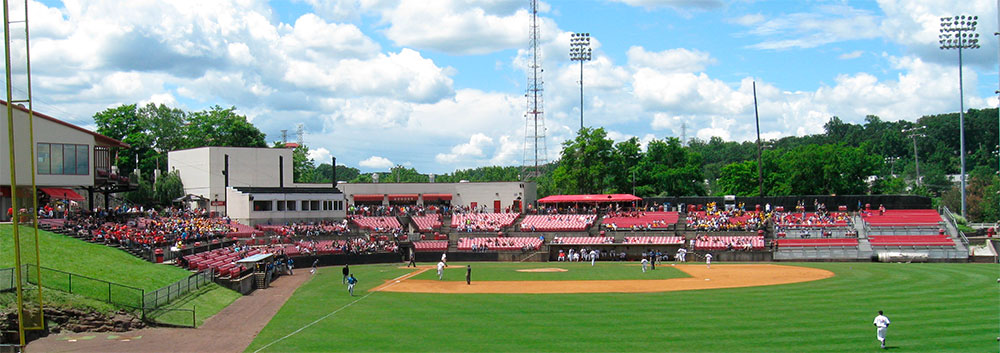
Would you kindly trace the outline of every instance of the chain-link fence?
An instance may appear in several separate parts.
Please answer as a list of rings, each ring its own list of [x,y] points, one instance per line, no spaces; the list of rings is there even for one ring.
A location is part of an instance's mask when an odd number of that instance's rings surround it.
[[[79,295],[121,306],[139,309],[144,308],[143,301],[144,290],[139,288],[114,283],[94,278],[54,269],[27,264],[22,266],[22,270],[27,279],[28,283],[37,285],[36,280],[36,274],[40,269],[42,287]],[[4,280],[1,272],[0,281]]]
[[[143,300],[143,310],[150,310],[155,309],[167,304],[176,299],[187,294],[192,291],[199,289],[213,282],[214,274],[213,269],[208,269],[192,275],[186,278],[151,292],[145,293]]]

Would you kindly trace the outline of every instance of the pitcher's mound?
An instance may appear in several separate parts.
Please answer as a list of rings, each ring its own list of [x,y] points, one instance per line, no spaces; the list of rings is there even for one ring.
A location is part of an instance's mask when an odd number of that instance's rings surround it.
[[[560,268],[536,268],[534,269],[523,269],[515,270],[518,272],[567,272],[568,270]]]

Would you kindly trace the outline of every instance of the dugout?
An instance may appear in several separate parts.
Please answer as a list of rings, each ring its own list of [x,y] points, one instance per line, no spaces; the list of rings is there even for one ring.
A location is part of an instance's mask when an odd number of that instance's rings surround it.
[[[275,277],[276,267],[275,261],[276,259],[275,254],[269,253],[263,254],[256,254],[237,261],[236,263],[252,269],[253,284],[255,289],[263,289],[268,287]]]

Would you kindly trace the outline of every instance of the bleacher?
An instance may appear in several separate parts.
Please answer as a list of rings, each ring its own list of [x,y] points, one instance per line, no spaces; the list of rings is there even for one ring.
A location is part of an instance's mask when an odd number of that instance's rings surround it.
[[[872,227],[939,227],[943,220],[936,210],[928,209],[919,209],[915,210],[911,209],[909,210],[886,210],[883,215],[879,215],[878,211],[868,212],[864,213],[862,217],[866,223]]]
[[[222,248],[202,253],[184,256],[183,258],[187,264],[188,269],[200,271],[211,268],[219,277],[229,277],[233,275],[237,275],[246,269],[244,266],[234,263],[242,258],[267,252],[262,249],[253,249],[246,252],[235,252],[230,248]]]
[[[787,228],[815,228],[838,227],[847,227],[850,223],[850,215],[844,212],[830,212],[825,218],[816,213],[802,213],[796,212],[794,213],[783,213],[775,218],[777,226]]]
[[[798,247],[852,247],[856,248],[858,245],[858,240],[855,238],[818,238],[814,239],[776,239],[775,242],[779,248]]]
[[[584,231],[594,223],[596,215],[566,214],[554,214],[552,215],[530,215],[525,217],[521,224],[520,229],[523,231],[551,231],[555,232],[564,231]]]
[[[747,231],[756,230],[766,223],[769,215],[756,211],[736,212],[732,215],[716,213],[709,213],[702,211],[688,213],[686,221],[686,228],[691,229],[705,231]]]
[[[896,235],[874,236],[869,237],[869,241],[873,247],[955,247],[955,242],[946,235]]]
[[[566,237],[560,237],[556,236],[558,237],[553,237],[551,244],[579,245],[588,245],[611,244],[613,243],[614,239],[613,237],[588,237],[584,236]]]
[[[460,213],[452,215],[451,228],[459,232],[495,232],[499,231],[504,227],[512,226],[519,214],[515,213]]]
[[[248,225],[245,225],[235,221],[231,221],[228,225],[234,227],[235,231],[230,232],[226,234],[227,237],[234,238],[250,238],[255,236],[259,236],[263,234],[263,232],[252,227]]]
[[[684,237],[678,236],[641,236],[637,237],[624,237],[624,244],[638,244],[661,245],[682,245],[684,242]]]
[[[678,222],[679,217],[677,212],[627,212],[618,214],[610,214],[602,219],[601,224],[607,229],[611,230],[634,229],[638,230],[647,229],[666,229]]]
[[[350,219],[361,229],[371,230],[377,232],[398,232],[402,228],[395,216],[354,216]]]
[[[529,249],[534,250],[538,250],[542,244],[542,240],[536,237],[477,237],[473,238],[460,238],[458,241],[458,251],[472,251],[474,245],[478,249],[484,249],[487,251],[504,251]]]
[[[345,240],[336,240],[308,241],[303,240],[293,244],[285,245],[283,249],[285,254],[289,256],[310,255],[317,255],[338,254],[343,253],[342,248],[345,244]]]
[[[746,244],[749,243],[751,249],[756,250],[764,249],[764,241],[763,236],[703,236],[695,239],[695,250],[729,250],[727,249],[741,250],[746,249]]]
[[[417,226],[419,231],[424,232],[428,232],[438,230],[442,227],[441,216],[440,214],[433,214],[431,215],[419,216],[415,216],[411,217],[411,218]]]
[[[448,247],[448,240],[423,240],[419,241],[413,242],[414,247],[414,251],[419,252],[440,252],[447,251]]]

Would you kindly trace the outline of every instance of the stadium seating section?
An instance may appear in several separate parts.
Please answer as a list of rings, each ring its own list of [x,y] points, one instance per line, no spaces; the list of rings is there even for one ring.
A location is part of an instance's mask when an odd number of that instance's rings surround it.
[[[458,242],[458,251],[471,251],[475,245],[479,248],[485,247],[488,250],[520,250],[527,249],[536,250],[540,248],[542,240],[536,237],[478,237],[474,238],[461,238]]]
[[[613,243],[614,239],[613,237],[581,237],[553,237],[552,244],[579,245],[588,245],[609,244]]]
[[[257,254],[266,253],[263,249],[253,249],[246,252],[235,252],[230,248],[223,248],[207,252],[185,256],[184,259],[188,265],[188,269],[200,271],[208,269],[213,269],[216,274],[221,277],[229,277],[238,274],[247,269],[244,266],[234,263],[243,258]]]
[[[448,240],[427,240],[425,241],[417,241],[413,243],[415,252],[440,252],[447,251],[448,247]]]
[[[849,226],[850,214],[842,212],[830,212],[827,216],[822,217],[815,213],[783,213],[776,217],[776,222],[778,226],[791,228],[806,227],[842,227]]]
[[[853,238],[835,238],[829,239],[819,238],[817,239],[777,239],[776,243],[779,248],[782,247],[858,247],[858,240]]]
[[[740,231],[753,230],[757,229],[762,213],[754,211],[744,212],[739,212],[738,214],[730,216],[717,213],[711,214],[700,212],[690,212],[687,216],[687,228],[708,231]]]
[[[397,232],[401,230],[401,226],[395,216],[382,216],[378,217],[364,216],[356,216],[351,219],[359,228],[379,232]]]
[[[684,243],[684,237],[678,236],[648,236],[644,237],[624,237],[624,243],[629,244],[639,244],[662,245],[680,245]]]
[[[762,236],[701,236],[695,240],[695,248],[699,250],[719,250],[736,249],[738,250],[746,248],[746,244],[750,244],[751,249],[759,250],[764,248],[764,240]]]
[[[464,213],[452,215],[451,228],[460,232],[495,232],[499,231],[504,227],[508,227],[513,225],[519,214],[515,213]]]
[[[605,228],[614,230],[619,229],[629,229],[633,228],[640,229],[665,229],[677,223],[679,217],[677,212],[631,212],[633,213],[610,214],[604,217],[601,223]]]
[[[863,214],[863,219],[872,227],[887,226],[938,226],[943,220],[936,210],[926,209],[920,210],[889,210],[885,211],[884,215],[879,215],[877,210]]]
[[[946,235],[893,235],[889,236],[871,236],[869,240],[872,246],[884,246],[888,247],[905,246],[935,247],[940,246],[954,247],[955,243]]]
[[[525,217],[521,224],[520,229],[524,231],[584,231],[594,223],[596,216],[592,215],[568,214],[559,214],[557,215],[530,215]]]
[[[419,231],[424,232],[428,232],[440,229],[442,225],[441,218],[441,214],[432,214],[434,215],[416,216],[411,217],[418,227]]]

